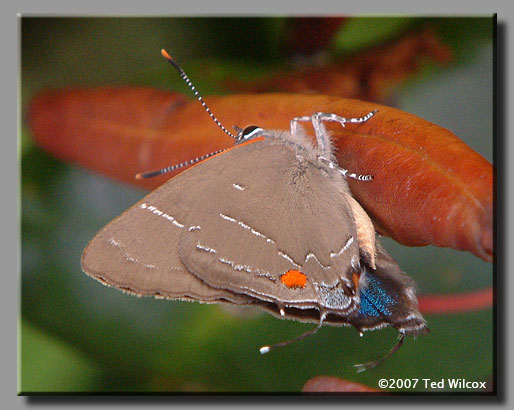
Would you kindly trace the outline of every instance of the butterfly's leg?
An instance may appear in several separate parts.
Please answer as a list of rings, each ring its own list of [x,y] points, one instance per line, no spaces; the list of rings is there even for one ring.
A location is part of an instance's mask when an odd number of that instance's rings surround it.
[[[362,117],[354,118],[347,118],[331,113],[327,113],[319,112],[312,115],[311,119],[316,136],[318,144],[318,146],[321,150],[325,150],[328,145],[329,147],[329,136],[327,132],[326,128],[323,123],[324,121],[337,122],[341,124],[344,128],[346,122],[353,123],[359,123],[368,121],[378,110],[375,110]],[[301,118],[307,118],[305,117],[298,117]]]
[[[312,116],[300,116],[302,117],[297,117],[293,118],[290,122],[290,131],[292,135],[296,135],[298,132],[300,128],[299,122],[307,122],[312,120]]]
[[[313,115],[313,121],[315,117],[315,119],[319,121],[327,121],[336,122],[340,123],[344,128],[344,123],[359,123],[366,122],[376,114],[379,110],[374,110],[361,117],[351,118],[347,118],[331,113],[327,113],[319,112]]]
[[[323,113],[317,113],[312,116],[304,116],[293,118],[290,123],[290,129],[292,134],[294,135],[298,132],[299,128],[299,122],[312,122],[317,140],[318,146],[321,150],[325,150],[328,145],[328,137],[326,128],[320,119],[314,118],[319,114]]]
[[[318,146],[321,150],[325,151],[330,145],[329,136],[328,132],[323,122],[323,118],[319,116],[324,114],[322,113],[315,113],[311,118],[311,119],[317,140]]]
[[[341,124],[344,128],[345,123],[359,123],[368,121],[378,110],[374,110],[362,117],[354,118],[346,118],[335,114],[318,112],[312,116],[312,121],[318,142],[318,146],[322,149],[328,145],[328,140],[329,136],[323,123],[324,121],[337,122]],[[349,173],[349,170],[342,168],[339,169],[343,176],[363,181],[369,181],[373,179],[373,176],[368,174],[364,175],[361,174]]]

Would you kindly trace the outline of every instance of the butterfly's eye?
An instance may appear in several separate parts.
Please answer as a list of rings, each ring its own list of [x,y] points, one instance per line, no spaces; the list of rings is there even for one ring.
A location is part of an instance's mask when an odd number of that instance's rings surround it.
[[[247,141],[258,136],[262,134],[263,130],[263,129],[257,126],[253,125],[252,125],[244,128],[245,129],[240,130],[237,136],[237,142],[242,142]]]

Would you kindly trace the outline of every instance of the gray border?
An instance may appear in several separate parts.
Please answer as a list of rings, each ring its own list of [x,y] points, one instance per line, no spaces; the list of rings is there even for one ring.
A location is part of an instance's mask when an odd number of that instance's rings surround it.
[[[513,171],[508,159],[513,158],[513,145],[508,138],[509,132],[508,104],[513,90],[506,74],[512,70],[512,53],[508,53],[512,35],[508,27],[512,17],[512,11],[505,1],[496,1],[465,3],[466,9],[462,9],[463,3],[449,1],[417,3],[410,1],[391,0],[375,4],[371,1],[342,4],[334,1],[321,1],[298,4],[292,1],[280,2],[255,2],[250,5],[239,2],[218,0],[208,5],[203,1],[190,1],[173,4],[169,1],[120,3],[110,4],[96,0],[71,4],[53,0],[40,3],[24,1],[1,9],[6,24],[2,24],[2,50],[8,50],[3,66],[7,70],[2,73],[3,91],[2,96],[6,101],[2,110],[3,118],[12,120],[3,123],[11,124],[16,115],[13,111],[13,96],[18,96],[19,76],[19,61],[18,42],[13,42],[13,32],[19,28],[16,14],[19,10],[25,15],[55,14],[64,15],[75,14],[104,15],[211,14],[235,15],[240,14],[283,14],[384,13],[446,15],[487,13],[498,12],[498,22],[503,26],[504,44],[500,44],[499,53],[505,52],[506,56],[499,60],[504,63],[499,68],[505,82],[499,85],[507,91],[501,92],[498,113],[505,139],[504,145],[505,151],[497,153],[505,166],[500,172],[508,171],[503,181],[508,181]],[[16,211],[13,202],[9,201],[7,207],[3,207],[4,223],[2,247],[2,259],[9,262],[3,272],[8,281],[2,300],[2,323],[8,324],[7,329],[9,344],[2,349],[2,364],[9,363],[2,366],[2,402],[9,408],[24,408],[30,405],[57,405],[58,400],[47,403],[43,400],[37,402],[16,396],[16,383],[13,376],[16,372],[16,340],[12,336],[17,320],[13,313],[13,304],[18,312],[19,279],[19,172],[16,179],[12,178],[12,168],[18,169],[12,150],[12,133],[7,132],[2,141],[2,169],[0,184],[9,190],[8,198],[16,197]],[[506,354],[499,359],[505,364],[505,378],[503,386],[504,399],[500,404],[509,404],[512,383],[509,377],[509,370],[514,368],[514,362],[508,350],[514,340],[511,327],[505,334],[505,351],[500,350],[498,354]],[[82,403],[84,408],[97,408],[116,400],[88,400],[84,397],[81,401],[62,400],[64,406]],[[239,406],[249,400],[219,400],[215,398],[204,400],[191,400],[196,405],[211,403],[227,404],[233,402]],[[512,221],[505,211],[505,222],[500,220],[498,225],[505,230],[506,240],[513,227]],[[510,210],[513,204],[512,192],[506,191],[504,210]],[[508,286],[503,295],[512,295],[513,283],[507,275],[504,283]],[[507,251],[504,271],[508,275],[512,266],[510,255]],[[192,402],[188,400],[157,401],[162,404],[184,404]],[[145,401],[128,400],[123,403],[143,408]],[[513,309],[512,302],[507,298],[504,306],[507,310],[506,318],[511,318],[508,314]],[[328,404],[339,405],[344,401],[322,401]],[[294,400],[294,405],[307,402],[312,400]],[[285,403],[277,398],[275,402],[283,408]],[[474,400],[480,407],[485,404],[483,400]],[[502,249],[511,250],[507,241]],[[393,403],[380,405],[395,405],[399,402],[395,399]],[[17,218],[5,217],[16,213]],[[506,326],[510,320],[502,320]],[[465,405],[471,404],[467,399]]]

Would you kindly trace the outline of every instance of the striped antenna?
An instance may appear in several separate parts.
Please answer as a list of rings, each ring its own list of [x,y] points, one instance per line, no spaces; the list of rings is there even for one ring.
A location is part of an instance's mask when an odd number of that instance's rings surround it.
[[[170,64],[177,70],[183,79],[193,92],[206,111],[219,128],[232,138],[238,140],[236,136],[227,130],[214,115],[196,89],[184,71],[171,57],[163,48],[161,51],[162,56],[167,59]],[[136,174],[135,178],[139,180],[150,178],[164,174],[202,161],[225,151],[222,149],[181,163],[156,170]]]
[[[184,71],[172,58],[167,52],[166,50],[162,49],[161,52],[162,56],[167,59],[170,64],[177,70],[182,78],[190,88],[193,92],[206,111],[212,119],[218,126],[222,130],[233,139],[237,139],[237,137],[225,128],[215,116],[206,104]]]
[[[187,161],[174,165],[164,168],[153,171],[145,172],[136,174],[135,178],[139,180],[153,177],[167,173],[181,168],[187,166],[200,162],[206,159],[216,155],[226,150],[221,149]]]

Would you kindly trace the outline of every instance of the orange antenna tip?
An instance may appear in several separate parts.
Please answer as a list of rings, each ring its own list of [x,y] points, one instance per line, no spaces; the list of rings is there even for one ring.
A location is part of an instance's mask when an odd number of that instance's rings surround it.
[[[165,49],[162,49],[161,51],[161,55],[165,58],[169,60],[172,60],[171,56],[168,53]]]
[[[180,75],[185,82],[200,102],[208,114],[215,123],[219,127],[228,135],[232,138],[237,140],[238,137],[229,132],[219,121],[214,115],[205,103],[200,95],[184,71],[172,58],[165,49],[161,49],[161,53],[175,69]],[[149,177],[145,173],[145,178]]]

